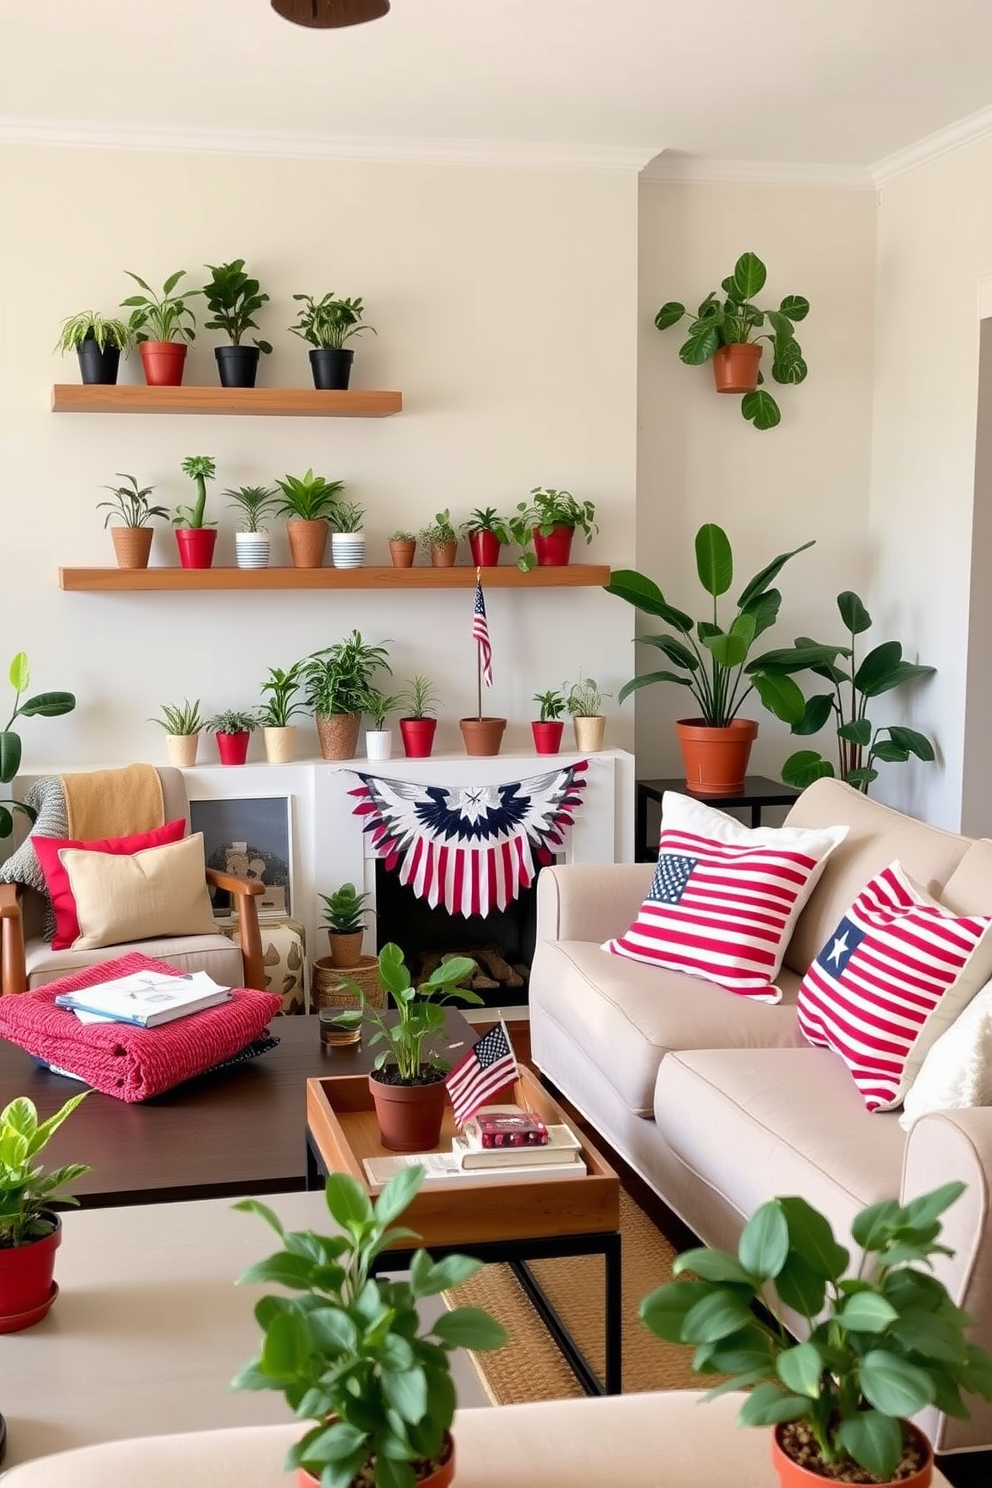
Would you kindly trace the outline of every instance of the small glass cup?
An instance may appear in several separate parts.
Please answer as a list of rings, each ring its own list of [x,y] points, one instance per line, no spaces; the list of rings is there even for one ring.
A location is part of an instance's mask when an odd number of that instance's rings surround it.
[[[361,1026],[343,1027],[339,1020],[345,1009],[341,1007],[320,1007],[318,1011],[319,1034],[322,1047],[329,1048],[337,1048],[358,1044],[361,1039]]]

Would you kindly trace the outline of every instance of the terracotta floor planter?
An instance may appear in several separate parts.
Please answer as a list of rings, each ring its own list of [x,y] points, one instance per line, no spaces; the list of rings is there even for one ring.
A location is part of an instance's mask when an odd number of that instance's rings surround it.
[[[507,722],[506,718],[484,717],[478,718],[463,718],[459,722],[467,754],[471,756],[494,756],[499,754],[503,735]]]
[[[799,1464],[784,1451],[780,1443],[781,1427],[776,1427],[771,1436],[772,1448],[772,1460],[782,1488],[826,1488],[829,1484],[838,1485],[838,1480],[826,1477]],[[933,1474],[933,1452],[929,1439],[911,1422],[905,1422],[906,1427],[926,1453],[926,1462],[918,1472],[893,1483],[890,1488],[929,1488]]]
[[[0,1250],[0,1333],[21,1331],[33,1325],[46,1315],[58,1295],[58,1288],[54,1281],[55,1255],[62,1238],[61,1220],[52,1213],[56,1227],[50,1234],[29,1244]]]
[[[424,1152],[438,1145],[447,1098],[447,1090],[442,1076],[432,1083],[417,1085],[390,1084],[370,1073],[369,1082],[383,1145],[393,1151],[408,1152]]]
[[[287,533],[293,566],[299,568],[319,568],[323,566],[329,526],[325,519],[307,520],[298,519],[287,521]]]
[[[717,796],[740,792],[743,788],[752,745],[758,733],[758,724],[752,720],[736,719],[726,728],[710,728],[700,719],[689,719],[676,722],[676,733],[682,749],[687,788],[696,794]]]
[[[137,527],[123,526],[111,528],[111,533],[118,567],[124,569],[142,569],[148,567],[153,535],[152,527]]]
[[[356,757],[361,721],[361,714],[347,715],[342,714],[328,715],[316,714],[316,723],[322,758],[326,760],[352,759]]]
[[[754,391],[758,385],[759,366],[763,348],[759,343],[736,343],[718,348],[712,359],[716,391],[720,393],[743,393]]]

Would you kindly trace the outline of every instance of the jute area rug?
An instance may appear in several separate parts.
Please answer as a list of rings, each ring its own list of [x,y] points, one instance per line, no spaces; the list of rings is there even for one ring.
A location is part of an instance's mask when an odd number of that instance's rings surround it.
[[[509,1343],[501,1350],[471,1355],[480,1379],[494,1404],[510,1404],[583,1396],[583,1391],[508,1265],[492,1265],[444,1296],[448,1306],[469,1305],[486,1308],[506,1327]],[[700,1378],[691,1371],[692,1348],[663,1342],[648,1330],[638,1316],[640,1303],[649,1292],[672,1277],[673,1248],[628,1193],[621,1191],[620,1226],[622,1237],[622,1339],[623,1389],[625,1393],[656,1390],[700,1389]],[[604,1263],[600,1255],[533,1262],[531,1268],[581,1349],[601,1378],[604,1372]]]

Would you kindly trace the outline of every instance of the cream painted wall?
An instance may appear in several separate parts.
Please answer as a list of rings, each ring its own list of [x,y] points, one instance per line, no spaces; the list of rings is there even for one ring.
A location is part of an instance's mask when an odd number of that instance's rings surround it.
[[[112,549],[95,504],[117,471],[132,472],[170,508],[191,494],[179,463],[188,454],[211,453],[219,464],[209,509],[220,522],[219,562],[233,563],[234,513],[225,510],[221,488],[315,467],[367,507],[371,562],[386,561],[386,537],[395,526],[420,527],[445,505],[457,520],[478,504],[509,509],[536,484],[561,486],[595,502],[602,535],[575,555],[615,564],[630,562],[634,547],[637,339],[637,184],[634,175],[327,162],[109,150],[9,147],[0,150],[0,194],[6,214],[0,253],[0,424],[4,516],[3,655],[29,651],[35,688],[72,688],[81,705],[71,718],[24,723],[25,769],[164,758],[161,730],[146,721],[162,703],[198,696],[207,710],[256,704],[266,667],[287,664],[359,627],[368,640],[390,639],[397,682],[420,670],[433,675],[444,703],[438,749],[462,750],[456,719],[475,708],[469,593],[116,595],[62,594],[57,587],[58,566],[111,565]],[[403,389],[404,414],[382,421],[51,415],[50,384],[79,378],[74,360],[50,354],[62,316],[91,305],[110,313],[132,287],[122,270],[132,268],[156,286],[180,266],[202,283],[202,265],[243,255],[273,296],[262,330],[277,346],[261,372],[268,385],[307,386],[306,345],[284,330],[295,316],[291,292],[362,294],[377,335],[358,339],[353,385]],[[530,745],[531,694],[587,672],[616,694],[632,629],[630,612],[596,589],[535,593],[492,590],[487,594],[496,679],[487,710],[508,715],[507,748]],[[212,333],[199,337],[188,360],[187,382],[215,382]],[[607,743],[630,748],[633,724],[627,711],[610,719]],[[175,563],[174,538],[164,527],[156,535],[152,562]],[[272,561],[288,561],[281,533]],[[141,380],[136,360],[125,380]],[[312,733],[302,752],[317,754]]]
[[[729,600],[773,557],[814,537],[816,547],[790,561],[779,578],[783,601],[779,624],[758,645],[786,644],[799,633],[841,642],[834,596],[864,584],[872,406],[872,340],[875,202],[871,192],[769,186],[678,184],[643,181],[640,195],[638,568],[655,578],[669,599],[700,619],[707,601],[697,581],[692,541],[700,524],[711,520],[726,528],[735,552],[735,585]],[[802,387],[774,389],[783,419],[774,431],[758,432],[740,417],[739,398],[714,394],[711,368],[687,368],[679,360],[680,327],[658,333],[653,315],[670,298],[694,307],[731,272],[738,255],[755,251],[769,267],[768,286],[758,303],[777,303],[788,292],[807,295],[812,311],[798,333],[811,371]],[[692,711],[689,692],[664,683],[636,694],[636,745],[639,775],[676,775],[681,765],[670,722]],[[758,705],[759,730],[750,770],[777,778],[784,758],[803,744]],[[627,673],[656,669],[656,652],[637,646],[637,664]],[[833,758],[833,739],[821,734],[816,745]]]

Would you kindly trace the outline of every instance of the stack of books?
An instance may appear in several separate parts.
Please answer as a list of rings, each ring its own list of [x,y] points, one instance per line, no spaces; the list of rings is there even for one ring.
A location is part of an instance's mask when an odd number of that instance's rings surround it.
[[[404,1167],[415,1165],[424,1167],[426,1179],[486,1179],[509,1181],[542,1181],[551,1178],[579,1178],[588,1172],[579,1140],[566,1124],[545,1126],[536,1115],[515,1106],[483,1107],[466,1126],[462,1134],[453,1138],[451,1151],[366,1158],[362,1163],[370,1183],[384,1184]],[[505,1140],[494,1146],[486,1138],[501,1131]]]
[[[205,972],[169,975],[152,972],[139,972],[91,986],[57,995],[54,1000],[56,1005],[73,1011],[81,1022],[120,1022],[150,1028],[178,1019],[231,1000],[231,989],[218,984]]]

